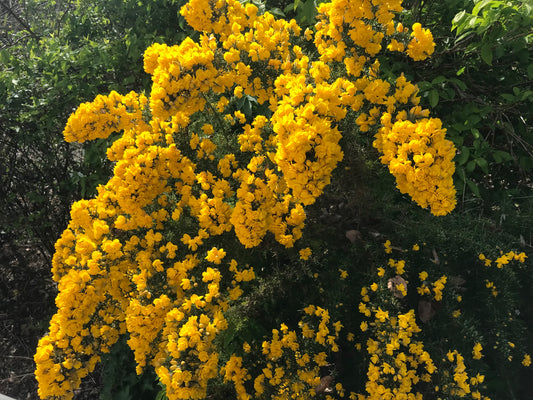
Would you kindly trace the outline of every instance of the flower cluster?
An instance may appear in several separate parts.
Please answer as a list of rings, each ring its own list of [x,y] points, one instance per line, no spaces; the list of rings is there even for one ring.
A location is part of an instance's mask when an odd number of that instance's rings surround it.
[[[148,107],[147,99],[144,95],[131,92],[124,97],[113,90],[108,96],[98,95],[93,102],[84,103],[79,106],[76,112],[71,115],[64,131],[64,137],[67,142],[83,142],[100,138],[107,138],[112,132],[118,132],[139,124],[144,124],[142,111]]]
[[[233,355],[222,369],[224,380],[233,383],[238,399],[262,398],[277,399],[295,398],[304,399],[311,399],[320,391],[321,375],[321,369],[328,365],[328,355],[339,351],[337,343],[342,326],[340,322],[331,323],[328,310],[311,305],[304,309],[306,317],[299,322],[299,330],[290,330],[287,325],[282,324],[279,329],[272,329],[272,340],[264,340],[258,350],[247,343],[243,344],[244,357]],[[257,373],[253,373],[243,366],[243,360],[252,361],[251,356]],[[342,385],[338,384],[337,390],[342,390]]]
[[[373,313],[374,317],[372,332],[372,336],[367,339],[366,346],[369,357],[368,370],[367,374],[368,378],[365,388],[368,396],[359,395],[357,399],[407,398],[421,399],[422,395],[414,388],[420,381],[429,382],[436,368],[428,352],[424,350],[424,344],[415,338],[420,329],[416,324],[414,311],[410,310],[406,313],[390,316],[388,312],[379,309]],[[361,327],[366,331],[368,323]]]
[[[306,216],[305,207],[315,202],[330,182],[333,171],[342,158],[340,122],[352,117],[361,133],[380,125],[375,143],[398,182],[399,189],[410,194],[416,202],[438,215],[451,211],[455,202],[451,180],[453,149],[437,119],[427,119],[427,111],[417,108],[416,87],[401,77],[393,83],[379,73],[378,52],[390,48],[420,60],[432,52],[431,34],[415,25],[412,38],[392,17],[401,9],[399,0],[374,2],[337,0],[320,5],[316,29],[305,32],[305,39],[313,39],[319,59],[310,59],[298,23],[274,18],[270,13],[259,14],[257,6],[233,0],[191,0],[181,11],[188,23],[201,33],[198,43],[189,38],[176,46],[154,44],[144,52],[144,69],[153,79],[149,97],[138,94],[98,96],[93,102],[82,104],[69,119],[64,132],[65,140],[78,142],[120,134],[107,151],[107,158],[115,163],[113,178],[99,187],[97,197],[73,204],[70,223],[56,244],[52,270],[59,289],[56,314],[52,318],[48,335],[41,339],[35,357],[40,397],[69,399],[84,378],[123,334],[128,335],[139,373],[148,365],[154,368],[170,399],[204,398],[209,381],[220,374],[217,335],[228,327],[225,312],[243,294],[246,283],[256,278],[253,266],[240,267],[231,250],[258,247],[269,233],[280,244],[289,249],[301,238]],[[253,384],[258,394],[266,381],[276,390],[300,393],[316,385],[317,369],[325,364],[326,353],[306,354],[297,346],[302,336],[336,352],[340,322],[330,329],[328,311],[310,307],[306,313],[321,319],[316,332],[303,322],[301,337],[283,326],[263,348],[270,363]],[[243,399],[247,375],[239,357],[234,356],[223,367],[223,378],[232,382]],[[291,355],[283,362],[301,365],[297,383],[290,383],[276,364],[284,351]],[[417,326],[406,313],[407,322],[392,326],[406,347]],[[415,348],[405,358],[430,365],[421,347]],[[242,111],[236,107],[242,99],[261,106]],[[383,312],[373,311],[381,324],[389,320]],[[397,274],[403,274],[402,262],[392,262]],[[403,293],[407,289],[401,282],[393,287]],[[307,259],[312,253],[304,249],[300,258]],[[373,380],[380,387],[380,377]]]
[[[433,295],[431,300],[438,302],[444,301],[443,292],[447,277],[443,276],[431,284],[428,280],[429,274],[424,270],[418,272],[418,277],[423,283],[417,290],[420,297],[418,310],[405,310],[405,304],[396,300],[405,298],[396,295],[390,284],[395,281],[400,283],[406,289],[408,282],[400,276],[407,275],[411,272],[404,260],[396,261],[389,258],[389,269],[377,268],[378,281],[362,289],[359,310],[364,317],[359,329],[367,336],[366,349],[368,363],[366,389],[366,394],[352,394],[350,398],[360,400],[369,399],[421,399],[426,396],[427,388],[431,387],[437,397],[448,398],[471,397],[475,399],[490,399],[479,392],[486,377],[478,372],[475,376],[469,370],[469,364],[475,365],[475,360],[481,360],[483,347],[479,342],[472,345],[472,358],[468,360],[456,349],[449,350],[444,357],[441,346],[428,350],[423,335],[423,330],[417,323],[417,318],[426,324],[430,318],[422,314],[429,313],[422,304],[431,304],[423,299],[428,295]],[[391,255],[393,247],[405,253],[408,251],[392,246],[388,239],[385,244],[385,252]],[[421,247],[417,245],[413,251],[419,251]],[[397,271],[400,264],[401,270]]]
[[[381,121],[383,125],[376,136],[374,146],[382,153],[381,162],[389,166],[389,170],[396,178],[398,187],[401,192],[409,194],[416,203],[423,207],[430,207],[433,214],[438,215],[444,215],[450,212],[456,206],[455,191],[452,176],[455,170],[453,159],[455,155],[455,149],[452,143],[445,139],[445,131],[442,127],[440,119],[424,118],[412,123],[407,117],[407,113],[400,113],[393,122],[391,114],[382,114]],[[411,114],[427,115],[428,114],[415,106]]]
[[[388,308],[384,310],[377,302],[379,296],[400,299],[406,297],[408,282],[402,277],[406,272],[406,260],[399,260],[389,259],[389,269],[379,268],[377,272],[379,283],[374,282],[368,288],[364,286],[361,292],[362,300],[359,305],[359,312],[365,316],[360,326],[361,331],[368,336],[366,343],[366,348],[368,355],[367,381],[365,387],[367,394],[353,394],[351,398],[361,400],[392,398],[405,399],[422,399],[422,395],[419,391],[420,383],[431,382],[431,377],[437,369],[429,353],[425,350],[423,342],[416,337],[421,330],[417,324],[415,311],[411,309],[404,313],[395,301]],[[387,254],[393,253],[391,242],[387,240],[384,247]]]
[[[417,292],[421,295],[430,295],[433,291],[433,299],[436,301],[441,301],[443,296],[443,290],[447,281],[447,277],[444,275],[431,284],[432,288],[431,289],[427,283],[428,275],[427,271],[423,271],[419,273],[419,277],[422,282],[421,286],[417,288]]]
[[[450,351],[447,353],[447,357],[445,361],[452,363],[453,376],[450,376],[449,382],[443,384],[441,391],[445,394],[452,396],[463,397],[470,396],[474,399],[478,400],[483,399],[490,400],[488,397],[484,396],[477,390],[474,388],[484,382],[485,376],[478,373],[476,376],[469,378],[466,366],[464,361],[464,357],[456,350]],[[474,354],[474,359],[477,357]]]
[[[524,252],[518,253],[513,252],[515,251],[511,251],[506,253],[501,252],[499,257],[495,261],[497,268],[503,268],[503,266],[509,264],[510,261],[517,261],[523,264],[527,257]],[[483,261],[485,266],[491,266],[493,261],[489,259],[482,253],[479,256],[479,260]]]

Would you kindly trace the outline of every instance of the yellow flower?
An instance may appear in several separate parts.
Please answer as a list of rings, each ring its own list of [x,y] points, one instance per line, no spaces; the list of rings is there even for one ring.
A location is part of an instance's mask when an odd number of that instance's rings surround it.
[[[482,347],[480,343],[476,343],[473,348],[473,358],[476,359],[480,359],[484,356],[481,353]]]
[[[299,251],[300,259],[304,260],[308,260],[312,253],[312,250],[308,247],[303,249],[302,249]]]
[[[522,361],[522,365],[529,367],[531,364],[531,358],[529,354],[525,354],[523,359]]]
[[[503,255],[496,259],[497,266],[498,268],[502,268],[503,266],[504,265],[509,263],[509,258],[507,255]]]
[[[365,303],[361,302],[359,305],[359,312],[363,314],[368,317],[372,316],[371,315],[371,311],[368,308]]]
[[[251,351],[251,347],[246,341],[243,345],[243,349],[246,353],[250,353]]]
[[[407,55],[411,57],[414,61],[424,60],[433,53],[435,46],[431,32],[427,29],[423,29],[420,23],[415,23],[412,27],[412,31],[411,35],[413,38],[409,44],[407,51]]]
[[[389,314],[388,311],[384,311],[379,307],[377,311],[375,316],[377,320],[378,320],[381,322],[385,322],[385,320],[389,318]]]
[[[208,251],[206,256],[205,258],[206,260],[215,264],[220,264],[222,259],[225,257],[226,253],[223,249],[219,249],[215,247],[212,248],[212,249]]]
[[[515,255],[514,259],[519,261],[520,263],[524,263],[526,258],[527,258],[526,254],[523,252],[520,253]]]

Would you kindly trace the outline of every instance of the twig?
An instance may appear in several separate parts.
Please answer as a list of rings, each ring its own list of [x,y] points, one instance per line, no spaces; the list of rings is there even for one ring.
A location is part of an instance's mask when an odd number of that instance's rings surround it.
[[[72,4],[72,0],[69,0],[68,4],[66,9],[57,22],[57,33],[58,37],[61,31],[61,25],[65,17],[70,10]]]
[[[34,375],[33,371],[32,373],[30,373],[19,375],[11,376],[8,378],[7,378],[0,380],[0,383],[14,381],[12,380],[22,378],[33,377]]]
[[[21,359],[31,361],[33,361],[33,358],[31,357],[25,356],[7,355],[2,355],[4,356],[0,356],[1,357],[6,358]]]
[[[2,5],[7,12],[16,19],[17,22],[24,27],[24,29],[30,33],[32,37],[38,41],[40,40],[40,37],[34,32],[32,30],[29,25],[16,14],[10,7],[5,4],[5,2],[0,0],[0,5]]]

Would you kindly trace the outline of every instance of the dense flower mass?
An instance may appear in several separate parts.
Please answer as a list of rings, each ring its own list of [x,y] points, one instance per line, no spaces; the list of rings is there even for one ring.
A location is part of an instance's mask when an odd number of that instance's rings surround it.
[[[268,392],[275,398],[311,396],[320,382],[319,369],[327,364],[327,352],[336,352],[340,321],[331,326],[328,310],[312,307],[304,311],[312,322],[300,322],[301,334],[282,326],[261,348],[267,365],[252,383],[240,356],[232,356],[222,368],[216,337],[227,328],[226,311],[240,298],[247,283],[255,278],[254,266],[240,265],[222,240],[248,249],[260,245],[267,234],[287,249],[301,238],[306,216],[305,207],[315,202],[330,182],[332,173],[343,157],[340,122],[351,117],[361,133],[374,129],[376,147],[383,155],[381,159],[396,178],[399,189],[438,216],[452,211],[456,201],[452,182],[454,147],[445,137],[439,120],[428,118],[428,112],[418,107],[417,89],[402,76],[393,82],[381,75],[377,55],[384,50],[402,51],[415,60],[423,59],[433,51],[432,35],[415,23],[412,35],[392,18],[401,8],[399,1],[336,1],[320,4],[317,25],[303,35],[296,22],[277,19],[269,13],[259,14],[256,6],[233,0],[192,0],[181,9],[184,17],[201,35],[198,43],[189,38],[176,47],[156,43],[144,52],[144,70],[153,77],[149,97],[134,93],[123,96],[113,92],[80,106],[70,118],[64,132],[65,140],[80,142],[122,133],[106,152],[109,159],[115,163],[114,174],[93,199],[79,201],[72,206],[70,224],[56,244],[52,273],[60,291],[56,300],[58,311],[51,321],[48,335],[41,339],[35,358],[40,398],[68,398],[122,335],[128,335],[139,373],[148,365],[154,368],[170,399],[204,399],[210,379],[220,376],[233,383],[240,399]],[[395,358],[405,378],[397,384],[402,393],[408,392],[418,365],[430,375],[435,366],[421,345],[412,339],[418,328],[411,313],[398,315],[392,327],[396,344],[385,344],[381,333],[367,344]],[[376,369],[384,361],[375,359],[370,366],[368,391],[373,397],[382,392],[383,378]],[[389,322],[389,316],[382,309],[370,311],[380,326]],[[301,349],[304,338],[312,342],[316,351],[308,354]],[[306,46],[315,46],[318,57],[312,60]],[[296,380],[284,373],[297,364]],[[243,99],[251,106],[242,110],[235,106]],[[311,249],[301,251],[302,261],[311,256]],[[393,289],[402,293],[407,289],[399,282]],[[401,276],[402,265],[393,266]]]
[[[453,160],[455,153],[453,144],[445,138],[445,132],[442,128],[440,120],[423,118],[414,123],[407,119],[405,114],[396,117],[396,122],[392,123],[390,114],[386,113],[381,118],[382,126],[376,136],[375,146],[383,155],[380,160],[389,167],[390,171],[396,178],[399,190],[410,195],[416,203],[423,207],[430,207],[433,214],[438,215],[444,215],[448,213],[455,207],[456,201],[452,175],[455,170]],[[412,114],[424,114],[418,106],[412,110]]]

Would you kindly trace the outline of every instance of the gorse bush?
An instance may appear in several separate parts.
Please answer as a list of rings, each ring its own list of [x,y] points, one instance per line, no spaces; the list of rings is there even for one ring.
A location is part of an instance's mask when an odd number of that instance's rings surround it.
[[[169,399],[205,398],[212,382],[230,383],[237,399],[330,397],[419,399],[425,394],[482,398],[478,389],[485,377],[466,372],[472,356],[463,349],[425,344],[412,304],[418,303],[418,320],[429,322],[434,306],[454,297],[445,275],[430,276],[416,264],[410,271],[404,259],[390,259],[375,269],[376,281],[366,286],[359,272],[335,265],[336,283],[361,288],[362,299],[348,298],[335,304],[334,310],[309,302],[295,301],[291,319],[255,333],[242,327],[249,339],[229,338],[228,332],[244,314],[270,274],[264,254],[276,254],[287,268],[299,267],[310,282],[321,278],[315,270],[322,257],[305,239],[306,210],[314,205],[327,188],[350,143],[370,134],[381,161],[395,178],[398,189],[437,217],[451,213],[456,203],[453,182],[455,147],[447,140],[441,122],[420,106],[416,87],[403,76],[382,75],[378,58],[389,52],[402,52],[415,61],[429,57],[434,49],[432,34],[416,22],[410,30],[393,19],[402,9],[399,1],[334,1],[319,5],[316,25],[303,31],[294,20],[277,19],[268,12],[259,15],[257,6],[232,0],[191,0],[181,11],[188,24],[200,33],[198,42],[188,38],[178,45],[153,44],[144,54],[144,70],[152,76],[152,92],[100,95],[92,102],[82,104],[71,116],[63,133],[67,142],[105,139],[121,133],[107,150],[107,158],[114,163],[114,174],[93,199],[76,202],[72,207],[70,224],[57,242],[52,271],[59,290],[48,334],[40,340],[35,359],[40,398],[68,398],[123,335],[133,352],[138,373],[153,367]],[[359,355],[357,371],[368,380],[334,372],[340,356],[361,348],[365,342],[369,356]],[[525,263],[525,254],[508,253],[497,261],[499,267],[510,262]],[[473,361],[479,358],[482,345],[474,343]],[[413,274],[420,273],[420,287],[415,291]],[[396,251],[386,241],[385,253]],[[352,317],[358,308],[363,317]]]

